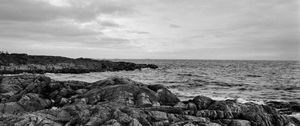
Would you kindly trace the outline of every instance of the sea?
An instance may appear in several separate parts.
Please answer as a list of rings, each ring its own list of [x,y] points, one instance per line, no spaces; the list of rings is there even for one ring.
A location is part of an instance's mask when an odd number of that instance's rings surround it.
[[[160,60],[146,59],[142,60],[126,59],[115,59],[112,61],[124,61],[138,63],[154,64],[158,65],[159,69],[150,69],[146,68],[141,70],[110,72],[98,72],[79,74],[59,74],[47,73],[46,75],[55,80],[65,81],[68,80],[76,80],[80,81],[93,82],[115,76],[129,78],[136,81],[151,85],[152,84],[162,84],[168,88],[182,100],[187,100],[199,95],[204,95],[216,100],[234,99],[240,102],[254,102],[259,104],[263,104],[267,101],[293,101],[300,102],[300,61],[267,61],[225,60]]]

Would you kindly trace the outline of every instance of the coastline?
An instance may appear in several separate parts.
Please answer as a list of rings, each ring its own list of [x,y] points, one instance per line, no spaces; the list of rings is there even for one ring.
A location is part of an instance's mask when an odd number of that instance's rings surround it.
[[[148,85],[125,78],[121,78],[115,77],[97,81],[92,83],[77,81],[56,81],[43,75],[31,74],[21,75],[5,77],[1,77],[1,100],[0,109],[2,114],[0,123],[8,125],[10,124],[21,125],[31,124],[70,125],[74,124],[85,125],[131,125],[135,126],[144,125],[199,125],[212,126],[229,125],[233,126],[268,125],[272,126],[299,125],[299,118],[280,113],[277,109],[268,105],[260,105],[252,103],[239,103],[234,100],[214,100],[205,96],[199,96],[187,101],[180,101],[175,94],[162,85]]]
[[[149,68],[154,69],[159,68],[153,64],[137,64],[129,62],[116,62],[105,60],[98,60],[86,58],[80,58],[74,59],[65,57],[55,56],[50,56],[32,55],[12,53],[11,54],[7,53],[0,53],[0,74],[8,74],[31,73],[73,73],[78,74],[82,73],[97,72],[114,71],[127,70],[132,70],[145,68]]]

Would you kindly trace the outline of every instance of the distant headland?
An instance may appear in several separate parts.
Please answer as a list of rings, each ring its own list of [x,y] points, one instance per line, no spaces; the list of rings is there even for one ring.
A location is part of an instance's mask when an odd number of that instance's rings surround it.
[[[153,64],[138,64],[127,62],[115,62],[107,60],[98,60],[87,58],[78,58],[76,59],[58,56],[31,55],[23,53],[16,53],[0,52],[0,74],[8,74],[31,73],[83,73],[96,72],[113,71],[117,71],[126,70],[126,71],[145,68],[150,68],[155,69],[159,67]]]

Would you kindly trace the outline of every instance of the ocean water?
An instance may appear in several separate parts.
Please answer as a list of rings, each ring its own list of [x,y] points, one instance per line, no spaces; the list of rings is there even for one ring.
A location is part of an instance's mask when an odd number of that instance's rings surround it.
[[[55,80],[77,80],[89,82],[93,82],[113,76],[126,77],[147,84],[162,84],[166,86],[181,99],[184,100],[192,98],[198,95],[202,95],[210,97],[217,100],[226,99],[235,99],[241,102],[245,102],[250,101],[258,103],[263,103],[266,101],[295,101],[300,102],[300,62],[296,61],[241,61],[219,60],[114,60],[117,61],[127,61],[137,63],[150,63],[158,65],[160,68],[155,70],[151,69],[146,69],[131,71],[107,72],[99,72],[80,74],[45,74]]]

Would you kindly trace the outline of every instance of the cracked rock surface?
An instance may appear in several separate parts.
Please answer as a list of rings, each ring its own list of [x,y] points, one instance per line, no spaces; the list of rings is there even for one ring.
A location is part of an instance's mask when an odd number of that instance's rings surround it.
[[[125,78],[112,77],[92,83],[76,81],[55,81],[43,75],[28,74],[30,75],[6,76],[0,78],[0,125],[11,125],[22,126],[26,125],[33,126],[79,126],[83,125],[90,126],[164,126],[172,125],[170,126],[299,126],[300,122],[297,118],[280,113],[275,107],[274,103],[269,105],[260,105],[252,103],[239,103],[233,100],[217,101],[205,96],[198,96],[188,101],[181,101],[170,91],[162,85],[148,85]]]

